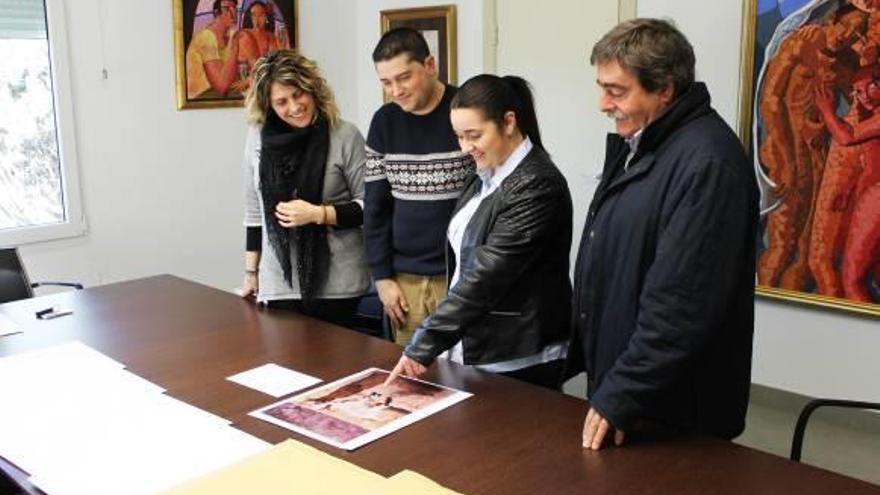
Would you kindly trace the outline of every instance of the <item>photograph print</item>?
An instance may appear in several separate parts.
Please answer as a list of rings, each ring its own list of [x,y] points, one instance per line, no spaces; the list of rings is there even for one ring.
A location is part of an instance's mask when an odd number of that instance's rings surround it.
[[[405,377],[400,377],[385,388],[383,384],[389,373],[382,369],[372,368],[287,399],[280,401],[250,413],[250,415],[346,450],[352,450],[400,429],[468,398],[471,394],[423,381]]]

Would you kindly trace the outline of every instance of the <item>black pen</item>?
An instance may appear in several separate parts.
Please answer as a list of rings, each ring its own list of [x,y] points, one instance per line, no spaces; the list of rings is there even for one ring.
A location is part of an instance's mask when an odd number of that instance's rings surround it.
[[[68,309],[62,309],[57,306],[35,312],[37,319],[44,320],[54,319],[55,318],[68,315],[73,313],[73,311]]]
[[[52,307],[37,311],[35,313],[36,318],[41,319],[42,319],[47,315],[53,312],[54,308],[55,307]]]

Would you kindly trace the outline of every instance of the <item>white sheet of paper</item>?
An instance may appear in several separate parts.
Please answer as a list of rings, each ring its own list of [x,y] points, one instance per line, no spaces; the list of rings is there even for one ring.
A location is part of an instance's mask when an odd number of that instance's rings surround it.
[[[232,464],[270,448],[269,444],[228,426],[206,425],[185,428],[169,425],[155,425],[163,427],[130,431],[125,435],[118,435],[99,444],[91,444],[76,451],[81,461],[55,464],[31,477],[30,481],[50,493],[93,495],[146,495],[158,492]],[[94,479],[101,479],[97,485]]]
[[[230,376],[228,380],[273,396],[277,398],[319,383],[323,380],[271,363],[264,365]]]
[[[23,328],[14,322],[14,321],[2,314],[0,314],[0,337],[4,336],[23,332]]]
[[[0,366],[41,366],[49,364],[59,367],[63,366],[70,370],[76,369],[80,366],[125,368],[125,365],[88,346],[80,341],[74,340],[45,348],[28,351],[0,358]]]
[[[32,475],[31,482],[53,495],[145,495],[154,493],[260,452],[269,447],[268,443],[230,426],[229,421],[162,393],[162,388],[126,370],[123,364],[79,342],[70,343],[0,358],[0,390],[16,400],[5,401],[0,409],[0,455]]]

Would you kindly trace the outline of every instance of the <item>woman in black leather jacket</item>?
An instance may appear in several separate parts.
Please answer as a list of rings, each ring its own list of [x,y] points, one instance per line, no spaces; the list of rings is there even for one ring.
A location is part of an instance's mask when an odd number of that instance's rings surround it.
[[[448,241],[456,262],[451,276],[449,294],[415,332],[388,381],[400,375],[419,376],[445,350],[451,360],[547,387],[559,388],[568,342],[571,287],[569,276],[569,256],[572,228],[572,204],[566,181],[543,148],[528,82],[515,76],[479,75],[465,82],[452,101],[451,120],[462,150],[471,154],[477,165],[477,173],[469,179],[448,228]]]

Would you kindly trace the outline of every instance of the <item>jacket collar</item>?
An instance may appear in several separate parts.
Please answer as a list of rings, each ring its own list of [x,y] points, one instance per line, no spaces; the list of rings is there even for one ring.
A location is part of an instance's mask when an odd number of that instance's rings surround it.
[[[527,136],[512,152],[501,166],[483,172],[478,169],[476,174],[482,178],[484,194],[486,190],[493,190],[499,186],[507,176],[511,175],[522,162],[534,146]]]
[[[647,173],[653,165],[655,152],[676,132],[690,122],[700,117],[715,112],[711,107],[711,99],[705,84],[701,82],[694,82],[689,89],[671,104],[661,116],[643,129],[636,152],[631,161],[629,169],[626,173],[619,172],[617,168],[622,168],[629,151],[629,146],[623,137],[615,133],[607,134],[606,154],[602,180],[598,193],[600,203],[611,189]]]
[[[711,105],[711,99],[705,84],[701,82],[694,82],[687,91],[676,100],[660,117],[645,128],[639,144],[639,151],[649,152],[656,151],[672,134],[692,120],[713,112]]]
[[[531,149],[517,166],[508,174],[502,179],[502,183],[507,179],[526,172],[530,169],[545,162],[549,161],[549,156],[544,149],[536,145],[532,145]],[[453,214],[457,213],[473,196],[479,192],[482,185],[482,181],[477,173],[473,172],[469,178],[459,199],[454,209]],[[499,184],[496,189],[500,188],[501,184]]]
[[[639,146],[631,160],[629,169],[623,174],[623,165],[629,152],[629,146],[621,135],[612,133],[608,135],[605,148],[605,165],[602,170],[602,178],[593,200],[591,211],[598,207],[612,191],[618,187],[646,174],[654,164],[656,151],[677,131],[695,119],[714,112],[706,85],[700,82],[695,82],[656,120],[645,127],[639,140]]]
[[[713,112],[711,105],[711,99],[705,84],[701,82],[693,82],[689,89],[671,104],[661,116],[644,128],[640,137],[636,155],[643,155],[656,150],[676,131],[692,120]],[[612,133],[608,137],[609,150],[615,151],[614,158],[621,149],[629,149],[625,139],[618,134]]]

